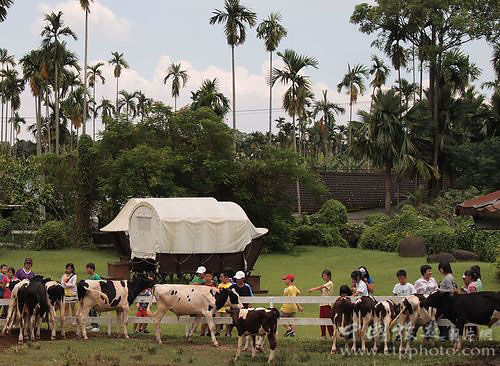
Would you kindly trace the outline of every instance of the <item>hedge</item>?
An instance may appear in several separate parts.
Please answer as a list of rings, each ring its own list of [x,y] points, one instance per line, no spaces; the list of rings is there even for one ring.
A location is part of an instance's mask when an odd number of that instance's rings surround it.
[[[316,214],[310,215],[311,223],[322,224],[340,228],[347,223],[347,210],[345,206],[340,202],[332,199],[327,201],[323,204],[321,208]]]
[[[68,245],[68,237],[66,228],[67,224],[62,221],[48,221],[42,225],[42,226],[37,232],[35,236],[34,249],[40,250],[45,249],[60,249]]]
[[[295,243],[299,246],[318,246],[329,247],[333,246],[340,247],[347,247],[349,246],[346,240],[341,236],[339,231],[337,228],[322,224],[311,224],[313,225],[303,224],[298,227],[295,231]]]

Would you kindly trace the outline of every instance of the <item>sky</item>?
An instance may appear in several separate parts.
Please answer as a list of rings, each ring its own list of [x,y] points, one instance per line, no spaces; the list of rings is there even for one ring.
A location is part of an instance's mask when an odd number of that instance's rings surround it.
[[[223,7],[223,0],[152,0],[144,1],[116,0],[95,0],[91,5],[89,21],[89,66],[100,61],[107,62],[112,51],[122,51],[131,68],[121,73],[120,88],[129,91],[141,90],[148,96],[171,105],[170,84],[164,85],[163,80],[170,62],[181,62],[191,78],[178,99],[178,106],[189,104],[192,91],[196,90],[204,79],[218,78],[224,95],[231,98],[231,53],[221,25],[210,25],[208,20],[214,9]],[[369,47],[375,37],[362,34],[349,20],[356,4],[363,2],[358,0],[242,0],[242,3],[257,13],[259,22],[271,12],[280,12],[289,35],[280,43],[279,50],[290,48],[302,54],[316,58],[319,62],[319,68],[305,71],[311,78],[315,95],[319,98],[322,90],[327,89],[330,100],[348,107],[348,96],[337,92],[336,88],[350,64],[362,63],[368,65],[372,54],[383,56],[379,50]],[[84,14],[77,0],[16,0],[8,12],[6,21],[0,24],[0,47],[5,48],[18,59],[40,44],[44,13],[62,11],[64,22],[78,34],[78,41],[68,40],[69,48],[77,54],[83,65],[83,46]],[[262,40],[257,39],[255,28],[248,31],[247,41],[236,49],[236,77],[237,127],[244,132],[266,131],[268,124],[268,88],[266,83],[269,67],[269,57]],[[483,72],[477,84],[494,78],[490,63],[491,49],[484,41],[476,41],[467,45],[464,49]],[[106,84],[97,86],[96,98],[98,102],[104,97],[115,101],[115,82],[110,65],[103,67]],[[21,115],[26,118],[28,125],[34,123],[33,99],[27,86],[22,98]],[[279,109],[273,114],[273,119],[286,114],[280,110],[284,86],[278,85],[274,90],[273,107]],[[359,98],[357,108],[369,107],[370,92]],[[338,123],[344,123],[349,118],[347,114],[338,118]],[[394,83],[396,72],[392,71],[389,86]],[[225,121],[231,125],[232,119],[230,112]],[[410,72],[403,72],[403,77],[412,78]],[[23,131],[20,138],[28,138],[27,132]],[[276,66],[280,62],[275,58]]]

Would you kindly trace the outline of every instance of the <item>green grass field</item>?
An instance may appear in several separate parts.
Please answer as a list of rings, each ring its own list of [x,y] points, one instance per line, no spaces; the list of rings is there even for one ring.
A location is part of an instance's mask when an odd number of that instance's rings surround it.
[[[162,332],[166,344],[159,346],[154,345],[152,335],[133,336],[130,340],[118,340],[101,335],[86,342],[71,340],[39,343],[19,348],[11,347],[4,352],[6,362],[18,360],[19,354],[38,361],[37,365],[146,365],[223,365],[232,364],[231,360],[235,350],[235,339],[220,338],[223,347],[219,351],[213,348],[208,338],[196,337],[193,346],[187,345],[182,336],[185,329],[180,325],[164,326]],[[361,265],[366,266],[375,280],[375,295],[390,295],[396,281],[395,272],[403,267],[407,272],[412,283],[419,277],[419,266],[425,262],[425,258],[400,258],[397,254],[356,249],[305,247],[292,254],[263,254],[257,262],[254,273],[261,275],[261,288],[269,290],[269,295],[281,295],[283,291],[281,276],[287,273],[295,273],[297,286],[307,295],[307,289],[321,284],[321,271],[326,268],[332,270],[336,295],[341,284],[350,284],[350,272]],[[378,355],[373,357],[329,355],[330,341],[317,340],[320,334],[318,326],[298,326],[297,336],[293,339],[280,337],[276,364],[289,365],[301,364],[320,365],[340,364],[357,365],[372,364],[396,365],[401,363],[400,357]],[[30,256],[34,259],[34,272],[57,279],[61,278],[66,262],[72,262],[76,265],[78,278],[85,278],[84,269],[86,263],[95,262],[99,273],[107,275],[107,263],[118,259],[113,252],[70,249],[55,251],[32,251],[0,249],[0,262],[17,267],[22,265],[24,257]],[[463,356],[428,357],[419,355],[411,361],[416,365],[443,364],[472,364],[476,359]],[[480,263],[485,290],[500,291],[500,284],[493,276],[494,264]],[[475,262],[452,263],[457,283],[461,284],[461,274]],[[306,305],[301,317],[318,317],[318,305]],[[495,348],[500,340],[500,327],[494,327],[492,332]],[[254,364],[246,354],[238,364]],[[265,362],[265,356],[259,355],[256,365]],[[433,264],[436,280],[440,280],[441,276]],[[484,358],[483,364],[494,360],[490,358]]]

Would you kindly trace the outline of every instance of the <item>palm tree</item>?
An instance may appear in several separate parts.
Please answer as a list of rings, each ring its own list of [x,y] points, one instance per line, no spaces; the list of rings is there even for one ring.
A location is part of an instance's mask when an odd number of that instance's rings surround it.
[[[7,15],[7,9],[13,4],[13,0],[0,0],[0,22],[3,22],[5,19]]]
[[[289,85],[289,89],[285,93],[283,97],[283,107],[289,114],[292,118],[294,133],[294,140],[293,144],[295,153],[297,149],[295,137],[296,125],[296,117],[301,115],[304,109],[304,103],[311,91],[311,84],[308,76],[301,74],[302,70],[308,67],[318,68],[318,61],[314,58],[301,55],[290,49],[286,49],[283,53],[278,52],[278,56],[282,59],[284,65],[283,69],[273,68],[272,77],[270,81],[272,86],[278,81],[285,85]],[[297,195],[298,213],[301,214],[300,187],[298,179],[296,183]]]
[[[26,120],[20,116],[18,112],[15,112],[13,116],[12,118],[11,116],[11,124],[13,128],[14,132],[13,140],[15,145],[15,149],[13,153],[14,156],[18,155],[17,154],[17,138],[21,130],[21,125],[25,125],[26,124]]]
[[[371,59],[373,62],[369,72],[373,76],[373,80],[369,83],[373,87],[372,98],[373,103],[373,98],[375,94],[376,89],[381,90],[382,86],[386,84],[388,76],[390,75],[390,70],[383,60],[376,55],[373,55]]]
[[[328,91],[323,89],[322,94],[323,98],[320,100],[314,103],[313,113],[313,117],[317,117],[321,112],[323,123],[323,128],[321,129],[323,137],[325,158],[329,157],[328,156],[328,151],[329,131],[333,131],[333,122],[335,122],[335,118],[334,114],[345,114],[345,109],[339,105],[332,102],[328,100]]]
[[[101,68],[105,64],[102,62],[100,62],[96,64],[91,66],[88,66],[88,84],[93,90],[92,98],[95,104],[96,83],[100,80],[101,84],[105,84],[105,79],[102,73]],[[95,141],[95,120],[96,114],[92,113],[93,136],[93,140]]]
[[[71,91],[66,99],[63,103],[63,111],[67,118],[71,121],[71,125],[75,127],[77,131],[77,137],[78,135],[78,131],[87,117],[83,117],[83,107],[85,98],[84,95],[86,91],[85,87],[81,84],[75,88]]]
[[[0,49],[0,64],[1,68],[0,70],[3,70],[6,66],[11,68],[15,67],[15,60],[13,55],[8,55],[8,53],[7,49],[1,48]],[[3,141],[3,129],[4,103],[4,98],[1,90],[0,89],[1,114],[0,117],[0,142]],[[3,75],[0,79],[0,82],[3,81]]]
[[[137,114],[141,117],[141,123],[148,114],[149,110],[152,106],[154,102],[152,98],[148,98],[142,91],[137,91],[134,93],[137,100],[136,110]]]
[[[87,69],[88,47],[88,16],[90,12],[90,3],[94,0],[80,0],[80,7],[84,10],[85,14],[85,28],[84,51],[84,68],[83,66],[84,74],[84,85],[85,91],[87,88]],[[83,118],[86,118],[87,115],[87,93],[84,93],[84,101],[83,114]],[[82,133],[86,135],[86,119],[83,122],[83,126]],[[95,136],[95,130],[94,133]]]
[[[41,155],[42,150],[41,149],[41,92],[43,80],[41,74],[43,63],[43,56],[41,50],[33,50],[20,59],[20,63],[23,71],[24,79],[28,81],[34,98],[35,104],[36,128],[37,155]]]
[[[272,77],[273,61],[273,53],[278,47],[281,40],[287,36],[287,31],[281,23],[282,17],[280,13],[271,13],[268,17],[259,24],[257,28],[257,37],[260,39],[264,39],[266,48],[270,55],[269,81],[270,81]],[[269,143],[272,141],[272,84],[269,82]]]
[[[192,93],[192,109],[197,109],[203,107],[208,107],[212,109],[216,115],[222,118],[226,115],[230,108],[230,103],[228,99],[224,94],[220,92],[219,87],[219,83],[216,77],[212,80],[204,80],[202,84],[198,90]]]
[[[43,37],[42,46],[46,48],[52,48],[54,53],[54,78],[55,86],[54,90],[55,94],[55,113],[56,135],[56,154],[59,154],[59,144],[60,146],[59,137],[59,84],[59,63],[61,62],[60,57],[61,52],[60,50],[63,46],[59,40],[63,37],[70,37],[76,40],[77,36],[69,27],[65,27],[62,18],[63,13],[60,10],[57,14],[53,13],[45,15],[44,19],[47,23],[42,30],[41,35]]]
[[[20,96],[24,88],[25,81],[19,78],[19,73],[14,69],[6,68],[5,70],[1,70],[0,73],[2,77],[1,87],[2,93],[2,98],[4,99],[6,108],[5,109],[5,120],[6,118],[4,133],[4,142],[12,142],[12,123],[11,126],[11,130],[9,133],[9,102],[10,106],[11,118],[15,112],[20,108]]]
[[[96,108],[96,113],[100,113],[98,112],[101,111],[101,119],[104,125],[105,127],[106,125],[106,121],[111,118],[112,114],[115,114],[116,112],[115,106],[113,104],[109,99],[103,98],[102,97],[101,103]]]
[[[213,15],[210,19],[210,23],[211,25],[224,23],[224,30],[228,44],[231,48],[232,62],[232,74],[233,118],[233,129],[236,130],[236,113],[235,80],[235,66],[234,49],[235,47],[244,43],[246,39],[246,24],[251,28],[256,24],[257,14],[240,4],[240,0],[225,0],[224,10],[214,10]]]
[[[165,85],[171,77],[172,81],[171,94],[174,99],[174,112],[176,112],[176,104],[177,106],[176,100],[180,93],[181,88],[185,87],[189,77],[187,71],[181,69],[181,65],[179,62],[178,64],[172,63],[167,70],[167,74],[163,81]]]
[[[397,85],[393,87],[393,88],[404,101],[405,111],[408,111],[409,107],[409,103],[416,93],[418,91],[419,87],[417,84],[411,83],[407,80],[403,78],[395,84]]]
[[[118,86],[119,86],[118,82],[121,75],[122,69],[126,69],[130,67],[124,58],[123,53],[119,53],[115,51],[116,52],[112,52],[112,59],[108,61],[110,65],[114,65],[114,75],[116,79],[116,101],[115,108],[118,114],[119,107],[118,109],[119,88]]]
[[[119,93],[121,97],[119,101],[117,112],[120,113],[123,107],[125,107],[127,120],[128,120],[130,115],[131,115],[134,119],[137,114],[137,106],[134,99],[136,98],[136,92],[132,93],[128,93],[127,91],[123,90]]]
[[[340,94],[343,88],[347,89],[347,94],[350,95],[349,110],[350,108],[349,121],[349,131],[348,144],[350,148],[352,141],[352,129],[351,125],[352,119],[353,106],[357,101],[359,94],[363,95],[366,89],[364,83],[364,78],[368,77],[368,72],[367,68],[363,65],[357,64],[352,67],[348,63],[348,72],[344,76],[341,82],[337,85],[337,89]]]

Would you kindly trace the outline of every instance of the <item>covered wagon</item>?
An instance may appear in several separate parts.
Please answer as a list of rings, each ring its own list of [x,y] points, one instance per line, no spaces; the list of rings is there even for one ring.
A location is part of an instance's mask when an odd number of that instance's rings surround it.
[[[100,230],[110,233],[113,237],[119,253],[129,259],[133,272],[149,269],[157,265],[161,274],[182,274],[195,272],[197,267],[203,265],[209,270],[219,273],[229,268],[250,273],[263,247],[262,237],[269,231],[264,228],[256,228],[251,222],[242,208],[234,202],[220,202],[213,198],[134,198],[129,200],[113,221]]]

